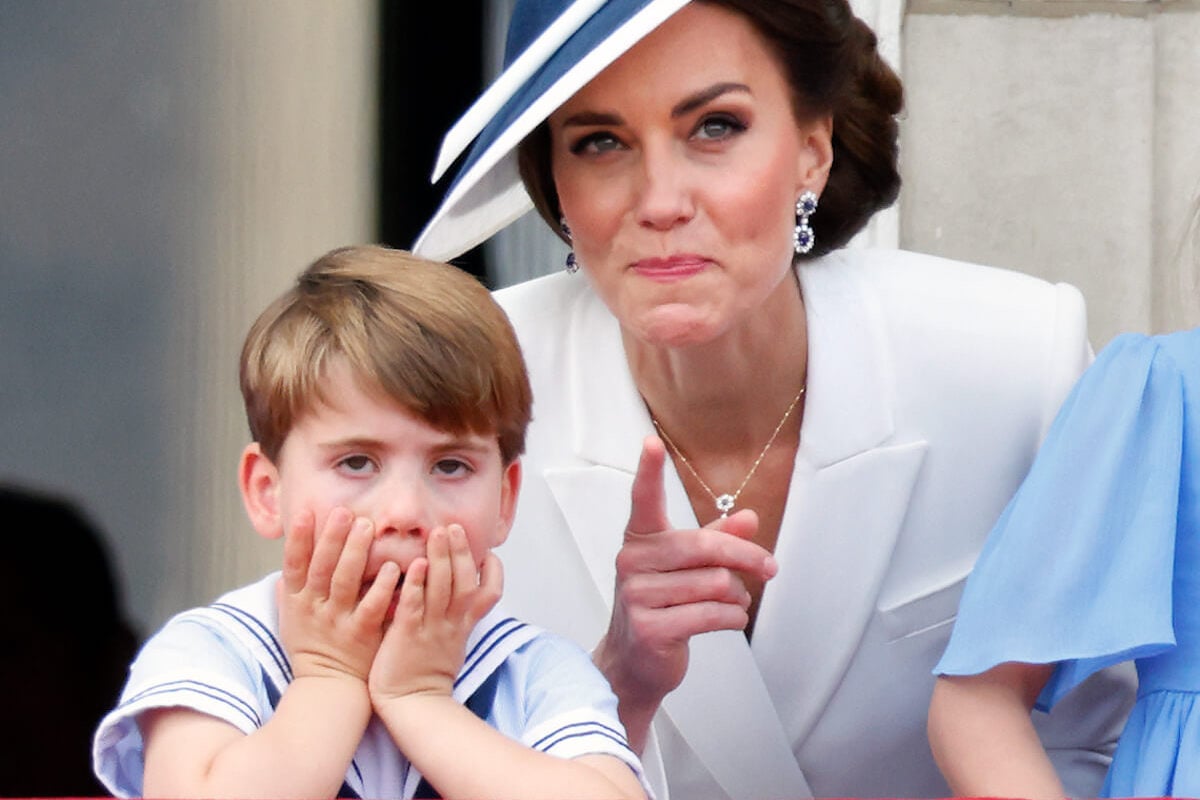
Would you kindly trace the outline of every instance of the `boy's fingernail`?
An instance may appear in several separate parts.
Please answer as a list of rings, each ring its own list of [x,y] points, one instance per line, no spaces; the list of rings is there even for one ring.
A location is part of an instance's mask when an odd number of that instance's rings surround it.
[[[369,518],[359,517],[353,522],[353,532],[360,533],[369,533],[372,527],[372,523]]]

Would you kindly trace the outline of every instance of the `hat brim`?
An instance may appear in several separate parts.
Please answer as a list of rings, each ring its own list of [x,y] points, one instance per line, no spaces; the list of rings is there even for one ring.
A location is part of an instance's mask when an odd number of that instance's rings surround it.
[[[493,109],[497,109],[483,127],[443,201],[414,244],[413,251],[428,258],[448,260],[476,246],[527,212],[533,205],[520,180],[516,162],[516,146],[544,120],[599,73],[686,4],[690,0],[609,0],[580,22],[582,11],[595,7],[595,0],[578,0],[506,70],[453,129],[457,142],[448,134],[439,163],[454,159],[454,148],[464,149],[463,130],[469,130]]]

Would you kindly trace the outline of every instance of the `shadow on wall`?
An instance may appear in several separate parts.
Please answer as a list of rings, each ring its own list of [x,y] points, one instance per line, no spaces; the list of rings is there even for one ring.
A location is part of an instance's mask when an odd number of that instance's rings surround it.
[[[115,704],[130,664],[139,645],[139,637],[125,617],[103,534],[67,499],[0,484],[0,516],[4,521],[3,555],[0,559],[0,626],[0,683],[6,695],[0,706],[0,730],[5,731],[5,755],[0,760],[0,796],[48,797],[59,796],[102,796],[108,793],[91,773],[91,736],[101,717]]]

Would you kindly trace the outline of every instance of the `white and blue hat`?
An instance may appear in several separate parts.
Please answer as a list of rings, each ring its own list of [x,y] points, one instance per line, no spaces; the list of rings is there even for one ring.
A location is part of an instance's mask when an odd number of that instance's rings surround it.
[[[533,206],[518,174],[516,146],[555,110],[615,60],[686,4],[690,0],[518,0],[509,26],[503,72],[455,124],[443,139],[431,180],[436,182],[470,145],[471,149],[444,199],[414,244],[413,251],[428,258],[446,261],[474,247],[527,212]]]

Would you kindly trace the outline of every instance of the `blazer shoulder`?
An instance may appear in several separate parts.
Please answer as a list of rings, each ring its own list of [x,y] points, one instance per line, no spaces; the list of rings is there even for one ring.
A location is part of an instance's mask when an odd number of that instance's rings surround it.
[[[840,267],[860,286],[859,294],[876,308],[897,384],[917,393],[933,390],[946,396],[984,398],[993,395],[1016,407],[1032,403],[1042,430],[1091,358],[1084,298],[1077,288],[1065,283],[1054,283],[1021,272],[906,251],[846,251]]]
[[[899,326],[911,332],[924,331],[936,337],[957,330],[976,339],[992,337],[1013,346],[1025,342],[1040,348],[1050,341],[1060,341],[1070,348],[1086,340],[1086,306],[1082,293],[1072,284],[1051,281],[1018,271],[908,251],[861,250],[845,252],[839,268],[846,268],[875,296],[890,325]]]
[[[894,291],[951,293],[964,299],[993,297],[1000,302],[1010,299],[1056,298],[1060,294],[1083,300],[1079,290],[1071,284],[1051,281],[1020,271],[911,251],[862,249],[842,251],[843,265],[857,272],[873,282]]]
[[[522,327],[537,324],[539,320],[544,322],[552,318],[565,316],[582,292],[587,290],[586,279],[579,275],[572,276],[562,272],[535,278],[495,290],[493,296],[506,313],[520,334]]]
[[[515,331],[534,387],[535,401],[552,390],[553,386],[561,382],[563,372],[578,355],[578,347],[571,344],[578,339],[580,326],[594,325],[600,301],[590,290],[587,280],[581,275],[571,275],[562,272],[521,282],[495,291],[494,297],[507,315]]]

